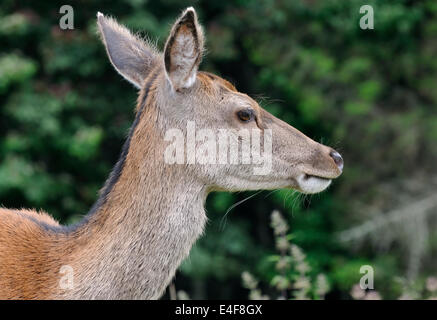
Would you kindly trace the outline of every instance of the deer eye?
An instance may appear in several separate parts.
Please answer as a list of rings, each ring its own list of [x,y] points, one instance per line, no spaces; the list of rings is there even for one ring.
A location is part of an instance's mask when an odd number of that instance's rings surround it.
[[[251,109],[244,109],[237,112],[237,114],[238,118],[243,122],[248,122],[254,119],[254,111]]]

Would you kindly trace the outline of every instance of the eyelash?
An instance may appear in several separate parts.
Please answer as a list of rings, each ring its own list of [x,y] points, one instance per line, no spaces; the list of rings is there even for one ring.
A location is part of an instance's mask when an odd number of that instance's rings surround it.
[[[249,109],[244,109],[246,110],[241,110],[237,112],[237,115],[240,120],[240,121],[244,122],[248,122],[252,121],[255,117],[254,118],[254,114],[253,110]]]

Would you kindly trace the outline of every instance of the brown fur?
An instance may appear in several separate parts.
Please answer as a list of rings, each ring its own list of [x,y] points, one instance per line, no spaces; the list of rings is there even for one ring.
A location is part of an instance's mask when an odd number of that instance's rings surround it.
[[[53,233],[47,231],[46,225],[57,228],[59,225],[55,220],[45,213],[28,210],[16,210],[0,209],[0,299],[44,299],[49,297],[56,286],[55,282],[57,277],[55,270],[59,270],[59,254],[55,253],[59,236]]]

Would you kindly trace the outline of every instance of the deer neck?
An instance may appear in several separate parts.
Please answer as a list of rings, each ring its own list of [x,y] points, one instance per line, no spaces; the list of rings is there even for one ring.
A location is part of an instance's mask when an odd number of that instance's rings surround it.
[[[203,184],[189,177],[182,166],[166,165],[163,160],[162,138],[158,132],[155,119],[157,111],[153,108],[141,110],[140,108],[136,117],[147,117],[148,121],[135,121],[121,157],[103,190],[99,200],[81,227],[76,230],[74,238],[75,247],[71,257],[75,272],[75,285],[72,292],[66,292],[67,296],[85,298],[140,298],[155,299],[161,296],[183,259],[187,257],[192,246],[202,232],[206,221],[204,207],[207,191]]]

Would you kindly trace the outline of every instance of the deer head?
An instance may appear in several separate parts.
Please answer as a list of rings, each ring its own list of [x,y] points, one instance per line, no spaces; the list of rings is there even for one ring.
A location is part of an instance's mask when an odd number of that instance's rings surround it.
[[[339,153],[331,148],[316,142],[288,124],[273,116],[247,95],[238,91],[230,82],[210,73],[198,71],[204,49],[204,36],[194,8],[187,8],[173,25],[162,55],[147,42],[132,34],[114,20],[98,13],[98,26],[112,64],[119,73],[141,91],[137,112],[141,112],[147,102],[141,101],[154,86],[153,103],[147,103],[147,108],[155,108],[154,118],[140,117],[139,122],[153,122],[156,136],[161,138],[156,140],[156,147],[165,153],[161,146],[172,144],[165,138],[176,129],[183,133],[182,141],[177,134],[170,134],[174,139],[173,143],[182,143],[184,149],[180,155],[184,163],[175,164],[189,176],[200,181],[211,190],[225,190],[230,191],[264,189],[293,188],[305,193],[317,193],[327,188],[331,182],[341,174],[343,167],[343,160]],[[229,132],[228,138],[232,141],[243,142],[241,132],[251,132],[265,138],[260,140],[260,147],[265,152],[270,148],[266,143],[266,132],[269,132],[271,140],[271,165],[268,171],[263,174],[254,174],[254,162],[228,163],[224,162],[206,163],[190,162],[191,153],[206,146],[204,141],[217,139],[225,131]],[[194,150],[190,150],[187,144],[190,123],[198,129],[209,129],[208,134],[202,133],[202,138],[194,140]],[[209,150],[218,151],[219,146],[213,143]],[[225,151],[227,155],[231,156],[232,151]],[[211,146],[212,141],[207,141],[206,145]],[[239,148],[239,156],[244,156]],[[166,160],[162,153],[162,162]]]

